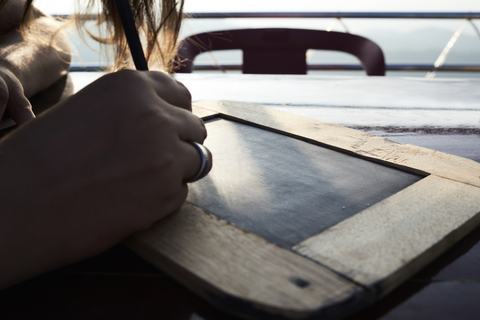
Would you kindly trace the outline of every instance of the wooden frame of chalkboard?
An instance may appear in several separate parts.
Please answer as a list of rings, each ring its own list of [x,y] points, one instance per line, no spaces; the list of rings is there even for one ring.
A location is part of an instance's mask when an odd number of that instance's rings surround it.
[[[435,258],[468,233],[480,223],[480,164],[474,161],[415,146],[402,144],[363,132],[302,117],[251,104],[227,101],[206,101],[194,105],[194,113],[204,119],[223,118],[285,135],[344,153],[424,176],[421,180],[320,233],[305,240],[289,249],[283,248],[226,221],[188,202],[178,211],[125,241],[126,245],[157,267],[170,275],[199,295],[225,311],[248,318],[309,319],[340,319],[376,302]]]

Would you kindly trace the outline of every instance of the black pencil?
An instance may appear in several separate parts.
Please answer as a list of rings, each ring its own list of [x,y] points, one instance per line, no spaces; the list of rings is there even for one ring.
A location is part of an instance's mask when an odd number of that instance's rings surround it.
[[[148,71],[148,66],[141,43],[140,39],[133,15],[131,9],[130,4],[128,0],[115,0],[116,5],[123,27],[126,38],[129,46],[136,69],[139,70]]]

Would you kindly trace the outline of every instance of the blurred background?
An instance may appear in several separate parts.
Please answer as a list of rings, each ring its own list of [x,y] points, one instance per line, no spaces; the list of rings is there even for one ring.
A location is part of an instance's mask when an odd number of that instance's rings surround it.
[[[454,19],[344,18],[340,20],[333,18],[219,18],[201,19],[189,18],[184,21],[181,37],[201,32],[244,28],[275,27],[302,28],[348,32],[366,37],[377,43],[384,50],[387,66],[404,65],[429,65],[433,66],[456,32],[458,36],[445,59],[443,66],[477,66],[477,71],[460,72],[456,71],[437,71],[434,77],[480,77],[480,19]],[[185,0],[185,11],[194,17],[193,13],[218,12],[349,12],[464,12],[480,12],[480,0],[441,1],[407,0],[400,2],[368,0],[340,0],[329,2],[314,0],[285,1],[281,0],[248,0],[236,1],[214,0]],[[72,66],[78,67],[93,66],[108,66],[111,59],[100,51],[98,45],[89,39],[85,44],[74,31],[69,31],[72,42],[75,48],[75,56]],[[358,64],[358,60],[354,57],[344,53],[321,51],[313,51],[308,54],[308,64]],[[195,61],[197,65],[212,65],[216,63],[229,65],[241,63],[241,51],[233,51],[225,52],[217,51],[213,54],[201,54]],[[45,12],[54,15],[68,15],[75,11],[75,0],[36,0],[35,5]],[[387,70],[387,76],[425,77],[429,71],[407,71]],[[364,74],[364,71],[338,71],[314,70],[308,74],[336,74],[341,75]],[[227,71],[227,73],[238,73],[241,71]],[[195,71],[199,72],[221,72],[219,71]]]

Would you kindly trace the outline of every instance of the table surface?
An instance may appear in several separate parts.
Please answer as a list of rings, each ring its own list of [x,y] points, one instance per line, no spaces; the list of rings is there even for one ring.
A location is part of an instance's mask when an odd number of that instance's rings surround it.
[[[417,145],[457,155],[480,162],[480,79],[426,79],[412,78],[252,75],[184,74],[175,76],[191,90],[193,101],[212,100],[233,100],[250,102],[373,133],[399,142]],[[0,319],[148,319],[152,318],[198,320],[237,319],[211,306],[144,261],[120,244],[99,256],[54,271],[0,292]],[[480,290],[480,230],[479,227],[449,250],[377,304],[352,317],[356,319],[478,319]],[[103,73],[72,73],[72,79],[77,91]]]

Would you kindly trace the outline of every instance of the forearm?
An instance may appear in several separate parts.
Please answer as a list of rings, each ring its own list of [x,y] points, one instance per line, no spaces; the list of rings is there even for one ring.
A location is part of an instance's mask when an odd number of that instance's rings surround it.
[[[82,198],[82,188],[73,193],[71,185],[77,185],[76,180],[60,179],[54,178],[60,174],[51,168],[57,167],[59,171],[68,167],[60,156],[48,152],[55,147],[65,151],[62,145],[53,141],[53,146],[45,142],[45,136],[51,138],[52,130],[42,126],[42,117],[32,123],[25,128],[21,128],[0,143],[0,177],[2,182],[0,189],[0,290],[11,285],[85,257],[84,253],[75,246],[75,240],[80,236],[75,232],[79,229],[87,233],[91,231],[83,228],[82,224],[87,223],[80,218],[87,216],[89,212],[78,212],[78,198]],[[66,172],[64,176],[69,177],[72,173]],[[64,131],[60,130],[59,135],[65,135]],[[43,153],[38,150],[42,148],[47,151]],[[75,222],[72,216],[79,218]],[[61,159],[59,164],[55,157]],[[69,202],[74,205],[68,208]]]
[[[59,32],[52,38],[59,26],[57,22],[51,18],[46,16],[40,16],[31,23],[30,29],[26,35],[22,35],[18,29],[14,29],[5,34],[0,37],[0,68],[5,68],[12,72],[22,84],[24,91],[26,97],[30,97],[39,92],[47,88],[63,76],[68,70],[71,58],[70,51],[70,47],[67,39],[63,33]]]

